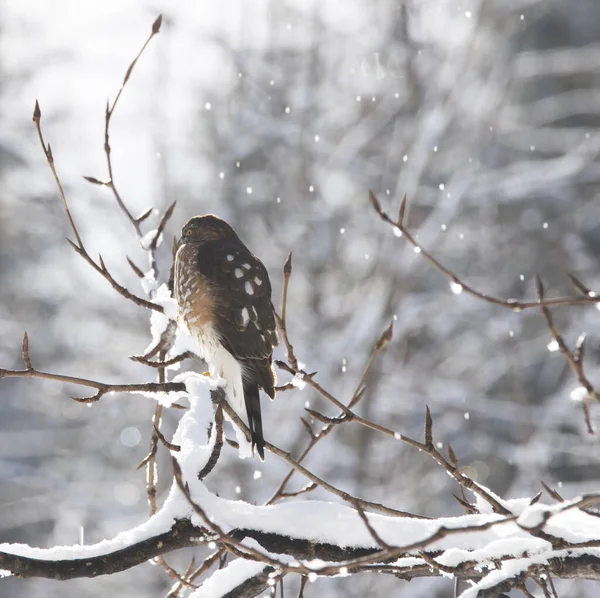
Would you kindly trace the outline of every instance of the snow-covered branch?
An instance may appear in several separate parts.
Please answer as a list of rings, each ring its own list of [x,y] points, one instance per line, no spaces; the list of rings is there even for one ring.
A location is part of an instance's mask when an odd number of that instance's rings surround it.
[[[434,576],[454,578],[464,583],[462,598],[493,597],[516,588],[531,596],[525,584],[536,584],[546,596],[556,597],[552,578],[600,579],[600,517],[596,508],[600,494],[587,494],[567,501],[543,485],[553,504],[541,503],[541,494],[518,499],[498,495],[463,465],[446,439],[451,434],[440,425],[434,430],[434,408],[425,407],[423,440],[396,431],[402,427],[369,410],[367,390],[370,378],[392,340],[393,324],[365,327],[365,359],[346,399],[336,383],[302,364],[302,345],[289,325],[292,264],[290,252],[283,267],[281,308],[275,313],[286,356],[275,362],[284,377],[277,389],[293,391],[292,400],[304,391],[315,393],[323,405],[307,404],[297,425],[302,434],[300,447],[287,440],[264,443],[270,468],[279,476],[264,504],[235,500],[211,486],[231,445],[242,458],[250,445],[248,427],[232,407],[222,379],[183,369],[188,358],[196,366],[194,346],[178,326],[172,268],[159,266],[159,248],[175,209],[174,201],[160,213],[150,208],[136,218],[116,186],[109,132],[112,118],[135,64],[162,25],[159,16],[136,58],[131,62],[115,99],[107,105],[104,121],[104,150],[109,180],[86,177],[89,182],[109,189],[119,209],[125,214],[148,261],[147,272],[126,257],[146,296],[142,298],[116,281],[101,258],[91,258],[73,219],[51,149],[42,132],[40,105],[36,102],[33,121],[48,165],[56,183],[75,242],[69,241],[76,252],[120,294],[138,307],[149,310],[151,343],[131,359],[151,369],[153,382],[112,384],[86,377],[53,373],[33,366],[26,333],[22,345],[23,369],[0,369],[0,378],[35,378],[94,389],[95,394],[74,401],[91,404],[113,393],[139,393],[157,402],[150,424],[151,439],[145,465],[149,517],[144,523],[97,544],[34,548],[26,544],[0,543],[0,569],[8,575],[64,580],[114,574],[150,561],[158,562],[176,584],[169,596],[211,597],[252,597],[293,577],[304,583],[323,577],[384,574],[406,580]],[[386,500],[373,501],[358,490],[349,491],[321,470],[317,459],[309,463],[309,456],[333,454],[334,467],[338,467],[336,451],[326,444],[341,430],[347,434],[376,434],[394,461],[402,448],[427,455],[461,494],[455,497],[466,514],[457,517],[451,510],[409,512]],[[449,282],[452,293],[515,312],[539,309],[549,332],[585,392],[578,394],[587,410],[587,400],[599,398],[583,367],[584,335],[571,350],[554,321],[549,308],[599,306],[600,297],[571,275],[578,296],[546,297],[539,278],[536,299],[518,300],[492,295],[466,282],[425,247],[406,225],[407,200],[402,199],[396,220],[388,215],[373,192],[369,197],[376,214]],[[166,564],[163,556],[181,548],[208,555],[200,564],[183,569]],[[172,436],[162,420],[167,407],[179,407]],[[174,470],[158,468],[159,451],[169,455]],[[294,473],[307,481],[298,491],[287,488]],[[381,474],[403,486],[406,479],[392,469]],[[166,477],[165,498],[157,494],[158,476]],[[440,488],[429,485],[426,492],[440,492]],[[588,429],[593,430],[586,410]]]

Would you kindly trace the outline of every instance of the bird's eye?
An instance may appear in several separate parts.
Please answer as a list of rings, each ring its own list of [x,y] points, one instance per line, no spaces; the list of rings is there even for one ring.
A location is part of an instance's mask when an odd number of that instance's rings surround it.
[[[189,229],[184,230],[184,236],[190,236],[191,232],[192,232],[191,229],[187,228]]]

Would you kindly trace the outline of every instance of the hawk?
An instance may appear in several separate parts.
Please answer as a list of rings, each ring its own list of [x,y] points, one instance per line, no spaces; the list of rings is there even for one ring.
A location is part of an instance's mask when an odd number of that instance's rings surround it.
[[[278,343],[269,276],[263,264],[243,243],[229,224],[214,215],[192,217],[183,227],[175,258],[174,273],[174,289],[177,302],[179,319],[184,322],[197,343],[201,357],[206,361],[211,375],[223,378],[226,382],[225,390],[235,410],[241,415],[245,409],[251,435],[252,452],[256,448],[260,458],[264,460],[264,442],[259,392],[261,388],[272,400],[275,395],[275,375],[272,365],[272,350]]]

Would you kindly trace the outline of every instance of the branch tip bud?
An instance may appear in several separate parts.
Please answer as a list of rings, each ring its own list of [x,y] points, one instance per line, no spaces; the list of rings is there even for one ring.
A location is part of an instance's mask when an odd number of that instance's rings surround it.
[[[38,100],[36,99],[33,115],[33,122],[38,123],[40,122],[41,116],[41,112]]]
[[[154,20],[152,27],[152,34],[154,35],[159,34],[162,23],[162,14],[158,14],[160,15]]]

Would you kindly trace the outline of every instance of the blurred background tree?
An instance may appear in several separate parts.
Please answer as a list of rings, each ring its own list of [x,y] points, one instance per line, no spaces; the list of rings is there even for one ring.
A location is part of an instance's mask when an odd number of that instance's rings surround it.
[[[108,190],[87,184],[80,175],[107,178],[103,145],[104,103],[117,92],[123,73],[157,13],[164,13],[163,30],[135,71],[111,126],[116,183],[134,212],[179,201],[161,252],[163,273],[169,266],[171,237],[191,215],[214,212],[229,221],[270,270],[276,299],[281,295],[281,267],[289,250],[295,251],[287,324],[298,355],[339,398],[351,396],[375,340],[394,316],[395,336],[372,372],[360,412],[415,437],[422,424],[425,403],[431,407],[438,428],[471,475],[507,498],[535,494],[542,478],[568,497],[598,488],[597,437],[587,435],[580,408],[568,399],[575,382],[558,352],[548,352],[549,334],[539,313],[511,313],[451,292],[446,282],[387,228],[368,207],[368,188],[394,213],[404,192],[410,197],[409,226],[446,265],[479,289],[504,297],[533,298],[535,273],[542,275],[548,294],[573,294],[566,272],[575,272],[593,289],[599,280],[599,125],[600,5],[592,0],[350,1],[342,2],[254,1],[178,6],[163,1],[86,3],[1,1],[0,120],[0,364],[18,368],[20,339],[28,330],[33,361],[46,370],[112,381],[149,381],[154,373],[126,358],[143,352],[150,340],[145,315],[126,302],[77,257],[65,241],[69,229],[30,119],[36,97],[42,104],[47,133],[80,230],[91,253],[101,252],[114,276],[139,289],[124,255],[140,263],[145,257]],[[78,390],[43,381],[3,380],[0,386],[0,529],[1,540],[50,545],[98,541],[145,519],[144,472],[134,470],[147,452],[153,403],[141,397],[107,397],[88,409],[67,399]],[[448,477],[415,451],[348,424],[332,434],[308,465],[334,484],[372,500],[428,515],[459,513]],[[159,596],[171,585],[162,571],[147,565],[114,577],[66,582],[1,580],[2,592],[12,596]],[[231,449],[210,482],[220,494],[260,503],[269,497],[288,469],[271,457],[267,463],[240,461]],[[268,440],[297,452],[308,442],[299,420],[306,405],[329,409],[310,389],[284,393],[263,408]],[[447,580],[422,580],[412,584],[383,578],[376,589],[356,579],[320,580],[313,591],[330,596],[451,596]],[[596,309],[556,309],[556,320],[571,343],[582,330],[590,333],[587,372],[594,380],[598,350]],[[594,595],[589,582],[558,582],[574,598]],[[168,412],[165,427],[172,430],[179,414]]]

